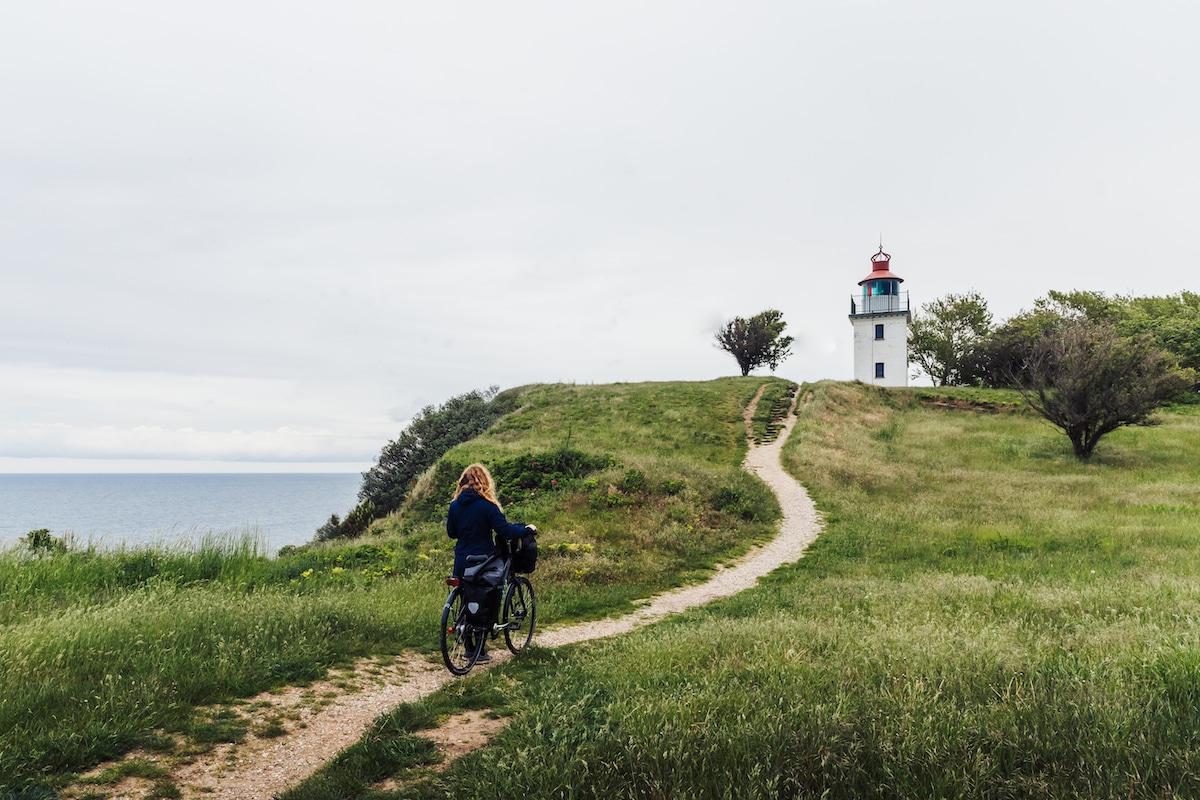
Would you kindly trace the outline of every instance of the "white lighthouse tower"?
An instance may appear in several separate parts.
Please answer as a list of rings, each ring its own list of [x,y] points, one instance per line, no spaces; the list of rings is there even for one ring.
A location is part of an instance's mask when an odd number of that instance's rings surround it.
[[[890,255],[884,252],[881,245],[879,252],[871,258],[872,272],[860,282],[861,292],[851,297],[851,311],[849,318],[854,328],[854,377],[864,383],[882,386],[906,386],[908,374],[908,325],[910,316],[907,290],[900,293],[899,286],[903,279],[890,272]]]

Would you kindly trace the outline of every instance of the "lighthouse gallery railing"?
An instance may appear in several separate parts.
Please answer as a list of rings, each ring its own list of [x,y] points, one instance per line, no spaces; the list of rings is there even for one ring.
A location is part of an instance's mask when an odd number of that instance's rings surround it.
[[[903,313],[909,311],[909,303],[908,292],[901,292],[895,295],[877,295],[865,297],[861,295],[852,295],[850,299],[851,316],[869,315],[889,313]]]

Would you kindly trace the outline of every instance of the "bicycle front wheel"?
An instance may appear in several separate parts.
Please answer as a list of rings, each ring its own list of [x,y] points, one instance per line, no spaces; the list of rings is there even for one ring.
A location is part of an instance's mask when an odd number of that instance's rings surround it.
[[[522,576],[513,576],[504,597],[501,622],[507,647],[514,654],[518,653],[532,641],[536,619],[536,600],[532,586],[528,579]]]
[[[444,664],[453,675],[466,675],[474,665],[483,649],[486,637],[483,632],[474,632],[467,621],[466,599],[461,589],[456,586],[450,593],[442,612],[440,638],[441,648]]]

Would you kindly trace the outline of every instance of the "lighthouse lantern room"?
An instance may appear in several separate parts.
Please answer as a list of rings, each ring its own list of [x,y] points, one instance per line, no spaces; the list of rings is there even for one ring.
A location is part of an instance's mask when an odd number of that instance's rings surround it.
[[[908,325],[910,317],[908,293],[898,290],[903,279],[890,272],[890,255],[884,252],[881,245],[879,252],[871,258],[872,272],[859,283],[861,292],[851,297],[851,309],[849,317],[854,329],[854,378],[865,383],[883,386],[906,386],[908,375]]]

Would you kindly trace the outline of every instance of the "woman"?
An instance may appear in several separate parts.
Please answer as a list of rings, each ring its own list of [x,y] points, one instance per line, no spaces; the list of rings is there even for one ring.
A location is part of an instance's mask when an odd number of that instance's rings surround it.
[[[508,522],[496,498],[494,482],[491,475],[483,465],[476,463],[467,467],[460,476],[455,496],[449,507],[447,521],[447,535],[456,540],[453,576],[461,578],[467,565],[467,557],[476,555],[491,556],[498,552],[491,533],[502,539],[519,538],[535,528],[521,524]],[[481,661],[491,660],[486,651],[479,657]]]
[[[467,467],[460,476],[455,496],[449,507],[447,522],[447,535],[456,540],[453,576],[462,577],[468,556],[477,555],[491,556],[497,552],[492,536],[493,530],[499,538],[509,539],[522,537],[534,527],[507,521],[496,497],[494,482],[488,470],[482,464],[476,463]]]

